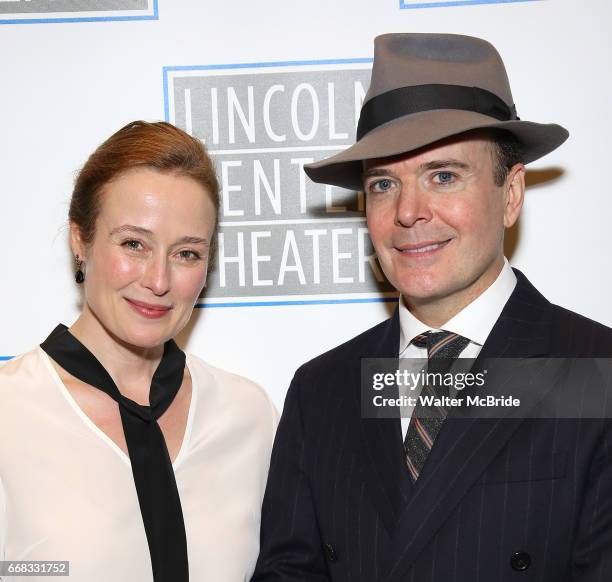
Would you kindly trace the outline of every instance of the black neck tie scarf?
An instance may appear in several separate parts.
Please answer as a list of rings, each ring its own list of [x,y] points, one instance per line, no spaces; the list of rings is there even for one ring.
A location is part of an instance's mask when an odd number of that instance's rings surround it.
[[[187,582],[189,577],[185,528],[179,495],[172,465],[164,437],[157,420],[169,407],[182,384],[185,365],[185,355],[172,340],[165,343],[163,356],[152,380],[149,397],[150,406],[140,405],[122,395],[110,376],[93,354],[70,333],[66,326],[59,324],[41,345],[42,349],[66,371],[80,380],[103,391],[118,403],[137,493],[151,556],[154,582]]]

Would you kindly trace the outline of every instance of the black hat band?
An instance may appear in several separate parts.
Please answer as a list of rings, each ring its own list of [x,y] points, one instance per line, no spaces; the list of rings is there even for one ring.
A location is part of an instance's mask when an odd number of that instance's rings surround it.
[[[357,140],[376,128],[395,119],[411,114],[426,111],[444,109],[466,110],[482,114],[503,121],[518,120],[515,106],[509,107],[503,100],[493,93],[481,88],[456,85],[436,84],[427,84],[397,88],[372,98],[363,105],[360,116],[357,129]]]

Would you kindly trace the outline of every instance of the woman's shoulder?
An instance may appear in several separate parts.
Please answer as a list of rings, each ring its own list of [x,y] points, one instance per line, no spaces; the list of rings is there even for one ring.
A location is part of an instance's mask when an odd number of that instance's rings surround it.
[[[194,382],[209,400],[215,400],[218,405],[227,406],[244,411],[251,415],[258,415],[272,421],[275,426],[278,420],[278,413],[272,400],[264,388],[255,382],[245,377],[222,369],[212,365],[195,355],[187,353],[187,364],[191,374],[194,378]]]
[[[0,367],[0,435],[5,435],[10,426],[14,426],[15,419],[19,419],[19,423],[25,426],[31,414],[45,406],[49,389],[53,382],[53,378],[49,368],[51,364],[45,361],[45,353],[37,347],[3,363]]]
[[[41,350],[38,346],[7,361],[0,364],[0,391],[22,387],[25,383],[32,382],[39,382],[42,375],[46,373],[46,369],[42,360],[41,354]]]

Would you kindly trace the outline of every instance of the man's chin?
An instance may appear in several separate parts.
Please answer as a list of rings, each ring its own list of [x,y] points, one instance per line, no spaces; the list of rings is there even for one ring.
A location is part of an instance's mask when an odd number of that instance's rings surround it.
[[[397,282],[397,284],[392,283],[401,294],[405,300],[412,300],[422,302],[435,301],[452,293],[452,287],[447,283],[439,280],[439,278],[429,277],[423,274],[414,273]]]
[[[421,306],[435,303],[448,296],[442,292],[431,290],[430,291],[409,289],[405,291],[400,291],[400,292],[405,304],[409,307],[413,305]]]

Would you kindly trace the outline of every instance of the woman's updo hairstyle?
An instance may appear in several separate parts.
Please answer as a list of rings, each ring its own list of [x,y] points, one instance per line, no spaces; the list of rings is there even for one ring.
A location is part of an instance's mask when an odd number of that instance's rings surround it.
[[[100,210],[103,187],[127,171],[136,168],[149,168],[164,172],[190,177],[202,186],[210,197],[215,207],[215,233],[217,228],[219,205],[219,187],[213,164],[203,144],[197,139],[171,124],[163,122],[150,123],[143,121],[134,121],[119,130],[98,147],[89,158],[78,174],[72,195],[69,211],[69,220],[79,228],[81,239],[85,245],[90,245],[94,239],[96,221]]]

